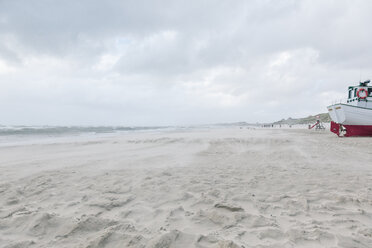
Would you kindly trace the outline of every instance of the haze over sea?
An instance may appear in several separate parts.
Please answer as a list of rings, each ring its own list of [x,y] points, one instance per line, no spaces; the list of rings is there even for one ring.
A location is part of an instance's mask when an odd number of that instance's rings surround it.
[[[0,146],[5,145],[21,145],[33,143],[46,143],[60,141],[72,140],[77,138],[81,140],[82,138],[85,139],[104,137],[128,133],[139,132],[151,132],[163,130],[173,130],[180,127],[152,126],[142,127],[110,126],[0,126]]]

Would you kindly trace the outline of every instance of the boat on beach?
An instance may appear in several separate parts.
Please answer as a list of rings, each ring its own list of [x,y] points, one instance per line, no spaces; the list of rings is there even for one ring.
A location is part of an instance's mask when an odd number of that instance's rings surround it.
[[[329,114],[332,120],[330,127],[330,131],[340,136],[350,137],[353,136],[372,136],[372,86],[369,86],[370,80],[366,80],[368,81],[360,82],[358,86],[350,86],[348,89],[348,97],[346,101],[334,104],[327,107]]]

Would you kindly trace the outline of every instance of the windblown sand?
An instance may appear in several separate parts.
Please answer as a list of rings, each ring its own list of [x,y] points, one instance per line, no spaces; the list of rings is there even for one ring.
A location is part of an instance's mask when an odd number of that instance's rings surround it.
[[[372,138],[339,138],[327,131],[321,132],[305,130],[242,129],[232,128],[158,133],[120,135],[109,138],[98,138],[88,141],[81,140],[29,145],[5,146],[0,149],[0,247],[216,247],[367,247],[372,248]]]

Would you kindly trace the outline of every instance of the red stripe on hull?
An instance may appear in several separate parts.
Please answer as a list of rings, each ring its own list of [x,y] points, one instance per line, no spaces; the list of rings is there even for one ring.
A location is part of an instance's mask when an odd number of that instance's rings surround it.
[[[372,125],[343,125],[333,122],[331,122],[330,131],[338,135],[339,136],[343,134],[345,135],[342,135],[346,137],[359,136],[372,136]],[[346,133],[345,131],[346,128]]]
[[[366,126],[358,125],[343,125],[346,129],[346,134],[344,135],[345,137],[358,136],[372,136],[372,126],[370,125]]]
[[[332,121],[330,127],[330,131],[338,135],[339,137],[340,133],[340,124],[338,124]]]

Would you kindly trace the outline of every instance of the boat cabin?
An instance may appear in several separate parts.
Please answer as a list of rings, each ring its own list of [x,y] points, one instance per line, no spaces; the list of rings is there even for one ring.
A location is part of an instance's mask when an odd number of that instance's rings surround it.
[[[369,82],[370,83],[370,80],[369,80],[362,82],[357,86],[350,86],[348,90],[348,96],[347,103],[350,105],[367,108],[372,108],[372,86],[368,86]]]

